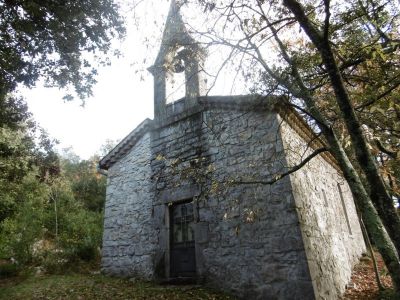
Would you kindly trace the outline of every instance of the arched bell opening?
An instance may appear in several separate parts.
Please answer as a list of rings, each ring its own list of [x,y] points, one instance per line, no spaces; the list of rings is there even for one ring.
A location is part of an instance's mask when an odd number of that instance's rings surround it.
[[[175,51],[170,63],[169,63],[167,67],[166,78],[166,103],[168,104],[183,98],[186,96],[186,86],[187,80],[185,72],[186,67],[186,63],[183,54],[185,48],[182,46]]]

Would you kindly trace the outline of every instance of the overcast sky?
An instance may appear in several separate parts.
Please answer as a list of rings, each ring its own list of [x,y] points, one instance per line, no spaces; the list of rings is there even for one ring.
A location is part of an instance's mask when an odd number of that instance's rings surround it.
[[[33,114],[35,120],[54,138],[60,141],[59,149],[72,146],[75,153],[84,159],[88,158],[96,152],[107,139],[118,140],[122,139],[144,119],[153,117],[153,80],[150,73],[144,72],[134,73],[146,57],[148,66],[152,63],[159,46],[157,40],[150,50],[143,45],[143,37],[151,37],[160,32],[160,24],[154,24],[154,20],[164,20],[168,9],[168,0],[160,0],[156,10],[149,4],[142,4],[136,12],[142,14],[139,19],[146,26],[139,26],[140,31],[136,28],[133,12],[129,7],[125,7],[123,12],[127,20],[128,30],[126,39],[122,42],[116,41],[116,48],[120,49],[125,56],[119,59],[113,58],[111,67],[103,67],[98,70],[98,82],[94,88],[94,96],[86,100],[86,104],[83,108],[79,99],[70,102],[64,103],[62,99],[66,92],[55,88],[45,88],[39,83],[36,88],[30,90],[25,88],[21,89],[21,94],[26,98],[30,110]]]
[[[160,41],[169,6],[170,0],[141,1],[136,0],[140,5],[134,10],[128,6],[135,2],[128,0],[119,0],[124,3],[123,12],[127,22],[127,37],[123,42],[115,41],[115,47],[123,53],[123,58],[113,58],[111,67],[102,67],[98,69],[98,82],[93,89],[94,95],[87,100],[83,108],[79,99],[66,103],[61,99],[67,92],[53,88],[46,88],[39,83],[35,89],[21,89],[21,94],[26,98],[30,110],[33,114],[35,119],[51,136],[59,141],[58,149],[72,147],[74,152],[82,158],[86,159],[95,154],[108,139],[115,140],[121,140],[141,122],[146,118],[153,118],[153,76],[145,69],[152,65],[160,47]],[[210,94],[235,94],[243,93],[233,89],[238,89],[238,83],[227,79],[232,77],[230,70],[224,76],[221,72],[217,83]],[[191,24],[203,22],[199,13],[187,8],[182,13],[187,22]],[[207,72],[228,54],[223,52],[209,54],[206,64]],[[141,73],[136,71],[142,69]],[[149,42],[144,42],[145,38]]]

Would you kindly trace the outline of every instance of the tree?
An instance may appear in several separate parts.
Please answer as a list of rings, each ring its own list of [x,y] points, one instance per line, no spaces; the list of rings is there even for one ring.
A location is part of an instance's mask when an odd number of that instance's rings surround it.
[[[0,221],[13,211],[15,204],[14,190],[34,165],[40,168],[40,180],[45,181],[59,172],[58,157],[52,148],[54,143],[43,130],[37,127],[31,117],[24,100],[13,95],[19,83],[32,88],[39,79],[44,79],[47,85],[55,85],[61,88],[72,87],[81,99],[91,95],[91,88],[95,81],[95,62],[91,57],[95,57],[99,63],[107,63],[107,55],[111,48],[111,40],[116,37],[122,38],[125,31],[121,18],[118,13],[118,6],[111,0],[66,1],[0,0],[0,166],[0,178],[2,194],[0,204]],[[71,93],[64,99],[72,99]]]
[[[37,180],[35,172],[31,172],[24,177],[18,185],[14,186],[13,193],[18,200],[14,205],[16,209],[13,214],[8,214],[5,219],[0,220],[0,258],[5,259],[14,258],[20,264],[24,264],[32,262],[34,250],[33,246],[43,235],[45,213],[45,205],[47,201],[48,194],[48,187]]]
[[[324,1],[325,9],[324,7],[326,17],[322,25],[324,30],[312,24],[312,19],[307,17],[304,9],[297,1],[289,0],[285,0],[284,4],[292,13],[314,45],[318,50],[323,64],[324,64],[335,99],[338,106],[354,149],[356,159],[365,176],[369,188],[370,196],[375,205],[380,216],[399,253],[400,253],[400,220],[394,208],[393,202],[387,190],[384,182],[378,171],[377,166],[369,149],[367,141],[363,133],[362,125],[357,116],[352,102],[350,96],[349,89],[345,86],[344,78],[341,74],[335,53],[331,44],[329,28],[330,26],[330,6],[329,1]],[[377,46],[384,47],[383,43],[391,43],[400,44],[391,38],[386,36],[381,29],[382,24],[378,23],[381,18],[372,15],[371,25],[375,26],[378,35],[384,34],[379,39]],[[365,10],[362,2],[360,2],[361,11],[369,17],[369,12]],[[371,9],[374,14],[380,14],[373,6]],[[375,95],[374,100],[379,99],[379,95]],[[369,5],[368,0],[364,5]]]
[[[201,22],[202,29],[198,31],[207,46],[221,45],[229,48],[228,60],[235,60],[241,62],[237,67],[238,73],[243,75],[243,81],[252,84],[252,90],[263,95],[273,94],[282,96],[283,105],[290,105],[302,113],[309,122],[315,125],[330,152],[334,156],[351,188],[358,208],[370,235],[381,253],[390,272],[396,289],[400,290],[400,221],[395,209],[390,188],[382,177],[377,162],[382,164],[383,160],[370,151],[373,139],[368,140],[368,132],[379,132],[384,144],[398,147],[398,139],[392,137],[389,132],[397,133],[399,104],[396,95],[400,88],[399,51],[400,41],[397,29],[399,25],[399,11],[394,3],[383,1],[357,0],[342,2],[332,2],[328,0],[299,2],[295,0],[273,1],[256,0],[218,1],[198,0],[207,15],[206,20],[211,20],[210,26],[206,28],[207,23]],[[384,122],[363,122],[366,118],[362,116],[363,108],[370,107],[380,111],[379,103],[385,103],[390,109],[390,119],[384,117]],[[379,150],[385,157],[397,152],[397,148],[387,151]]]
[[[15,90],[20,83],[30,87],[34,86],[38,79],[43,78],[47,85],[55,85],[61,88],[72,86],[81,99],[91,95],[91,88],[95,81],[96,70],[93,66],[93,61],[89,59],[89,54],[96,56],[102,64],[107,63],[107,58],[103,56],[111,49],[111,40],[116,37],[121,38],[124,34],[124,29],[121,17],[118,13],[118,6],[111,0],[60,1],[56,0],[37,1],[33,0],[0,0],[0,98]],[[71,93],[65,99],[71,99]]]
[[[97,212],[102,212],[104,207],[106,188],[106,177],[97,172],[97,164],[100,158],[96,155],[87,160],[80,160],[78,161],[69,159],[74,156],[69,153],[69,157],[63,157],[62,162],[63,176],[69,181],[76,201],[80,203],[86,210]]]
[[[12,149],[8,158],[0,156],[0,258],[5,259],[15,258],[20,267],[33,263],[42,265],[48,271],[61,271],[67,262],[83,260],[88,261],[98,258],[98,250],[101,246],[103,210],[105,195],[105,177],[97,174],[95,165],[99,157],[95,156],[90,160],[83,161],[70,150],[66,150],[66,157],[60,157],[53,149],[53,143],[39,134],[36,145],[26,131],[10,131],[10,135],[2,135],[8,139],[5,144]],[[24,136],[29,142],[28,146],[22,142]]]
[[[24,190],[22,184],[26,176],[36,176],[40,182],[44,182],[59,174],[59,161],[54,149],[55,142],[49,138],[45,131],[36,125],[27,109],[26,104],[22,99],[9,96],[0,99],[0,105],[1,109],[0,116],[0,223],[6,218],[13,215],[19,203],[23,202],[25,197],[21,196]]]
[[[31,0],[0,0],[0,238],[8,236],[19,242],[18,230],[13,229],[25,226],[30,222],[35,210],[47,213],[45,205],[47,195],[38,196],[35,191],[49,191],[49,198],[53,195],[55,179],[60,177],[59,157],[54,150],[55,141],[51,140],[43,130],[38,127],[32,119],[25,102],[14,93],[21,84],[32,88],[39,79],[43,79],[46,85],[70,89],[64,100],[73,99],[71,88],[82,100],[91,95],[96,73],[96,67],[100,64],[109,64],[112,39],[123,37],[125,32],[123,21],[118,12],[118,6],[111,0],[64,1],[50,0],[41,1]],[[33,241],[41,238],[41,222],[38,216],[32,229],[39,229],[24,239],[26,251],[22,254],[28,262]],[[0,247],[8,243],[0,240]],[[94,212],[97,224],[100,218]],[[17,243],[9,249],[18,249]],[[60,212],[56,211],[57,219]]]

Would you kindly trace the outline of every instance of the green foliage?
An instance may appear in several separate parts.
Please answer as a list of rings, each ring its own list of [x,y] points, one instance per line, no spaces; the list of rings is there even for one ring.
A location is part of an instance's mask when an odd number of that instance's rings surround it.
[[[9,95],[6,96],[0,92],[0,128],[5,126],[9,127],[14,130],[20,127],[21,124],[23,124],[30,119],[31,115],[28,111],[28,108],[26,103],[22,98]]]
[[[16,264],[9,262],[5,263],[0,264],[0,279],[5,278],[16,276],[18,275],[18,268]]]
[[[13,215],[18,205],[26,200],[28,196],[23,193],[30,191],[26,189],[26,184],[25,177],[34,177],[42,181],[58,174],[59,170],[58,162],[58,158],[52,150],[43,150],[37,147],[33,142],[34,138],[30,133],[23,129],[13,130],[7,127],[0,128],[0,223],[6,218]]]
[[[34,245],[36,241],[42,238],[44,231],[43,223],[45,215],[45,205],[48,193],[47,187],[39,182],[33,173],[23,179],[20,185],[17,195],[21,200],[14,215],[7,218],[0,223],[0,257],[7,258],[15,258],[19,264],[24,264],[32,262],[34,250]]]
[[[75,199],[83,205],[88,210],[99,212],[103,210],[105,198],[106,184],[106,178],[103,176],[97,173],[97,163],[99,160],[99,156],[94,156],[88,160],[79,161],[67,159],[62,160],[64,175],[71,183],[71,187],[74,194]],[[70,152],[69,157],[73,157]]]
[[[20,265],[35,263],[61,266],[64,261],[80,259],[90,260],[97,256],[101,241],[102,215],[105,193],[105,179],[96,174],[95,159],[81,162],[79,158],[64,159],[64,164],[60,166],[60,158],[54,149],[55,141],[49,138],[46,132],[37,126],[32,119],[25,102],[13,94],[19,83],[30,87],[34,86],[38,79],[43,78],[47,85],[63,88],[72,88],[81,99],[91,95],[91,87],[95,83],[96,67],[100,64],[108,64],[111,41],[115,37],[122,38],[125,30],[116,4],[111,0],[59,1],[10,1],[0,0],[0,194],[0,257],[16,259]],[[72,98],[70,93],[65,97],[66,101]]]
[[[0,263],[0,279],[4,278],[13,277],[18,275],[18,266],[15,264],[11,262],[7,262],[5,263]]]
[[[111,46],[111,39],[115,37],[122,37],[124,33],[122,20],[118,13],[118,6],[111,0],[59,1],[10,1],[0,0],[0,32],[2,36],[0,40],[0,91],[13,91],[19,82],[31,88],[40,77],[45,78],[47,85],[56,85],[62,88],[72,85],[79,96],[83,98],[91,94],[91,87],[95,82],[96,71],[85,52],[98,53],[105,57]],[[107,60],[99,59],[103,63],[107,63]],[[66,99],[71,99],[70,94]]]
[[[71,156],[71,160],[64,158],[61,166],[59,155],[53,150],[54,142],[48,137],[46,133],[35,125],[26,109],[24,102],[15,98],[7,97],[0,103],[5,109],[4,118],[0,127],[0,258],[15,259],[19,266],[30,264],[42,264],[51,272],[61,271],[67,262],[81,260],[92,260],[98,257],[98,250],[101,244],[102,222],[102,210],[105,194],[105,179],[96,174],[95,162],[96,157],[89,161],[81,161],[75,157]],[[64,165],[66,170],[59,171]]]
[[[12,215],[15,211],[19,203],[24,202],[24,185],[21,183],[27,175],[34,173],[42,182],[50,179],[59,173],[59,159],[53,149],[55,142],[49,138],[45,131],[39,128],[31,118],[30,114],[27,110],[26,103],[21,99],[9,96],[2,99],[0,95],[0,201],[0,223],[7,217]]]
[[[9,182],[16,182],[20,181],[30,168],[31,156],[33,148],[32,141],[26,131],[22,129],[14,130],[7,127],[0,127],[0,156],[1,160],[0,171],[0,178]]]
[[[61,173],[43,178],[43,166],[33,167],[24,174],[19,181],[7,186],[9,191],[0,203],[2,208],[3,218],[0,222],[0,258],[14,258],[20,266],[31,264],[38,264],[44,266],[47,272],[61,273],[70,262],[91,261],[98,259],[102,236],[102,211],[105,195],[105,179],[98,175],[94,166],[96,159],[85,161],[74,160],[70,161],[64,157],[62,166],[66,166]],[[47,150],[52,151],[51,144]],[[60,160],[57,154],[56,161]],[[42,157],[45,157],[45,150]],[[5,183],[8,179],[3,179]]]
[[[90,211],[81,208],[75,211],[67,213],[65,217],[66,223],[63,227],[59,240],[61,249],[64,249],[66,257],[70,260],[79,259],[87,261],[96,259],[99,255],[99,249],[102,239],[102,215],[98,213]]]

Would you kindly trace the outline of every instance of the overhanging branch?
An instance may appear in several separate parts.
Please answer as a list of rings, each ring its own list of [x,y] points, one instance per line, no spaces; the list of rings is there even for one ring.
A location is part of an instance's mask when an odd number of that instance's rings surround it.
[[[316,150],[305,159],[299,164],[294,166],[291,168],[286,172],[279,174],[275,175],[273,179],[269,180],[262,180],[242,181],[233,181],[232,184],[257,184],[270,185],[291,174],[299,170],[300,169],[315,157],[320,154],[329,150],[325,147],[323,147]]]

